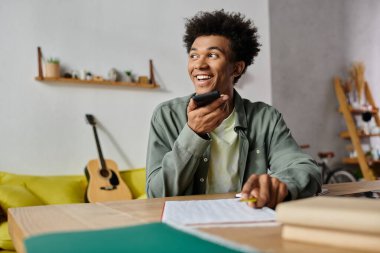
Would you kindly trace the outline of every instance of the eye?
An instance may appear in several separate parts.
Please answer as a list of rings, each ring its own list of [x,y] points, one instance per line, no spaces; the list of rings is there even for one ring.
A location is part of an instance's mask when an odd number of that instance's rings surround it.
[[[199,55],[192,53],[194,54],[189,54],[189,58],[194,59],[198,59],[199,57]]]
[[[214,53],[210,53],[208,56],[209,58],[213,58],[214,59],[218,58],[218,54]]]

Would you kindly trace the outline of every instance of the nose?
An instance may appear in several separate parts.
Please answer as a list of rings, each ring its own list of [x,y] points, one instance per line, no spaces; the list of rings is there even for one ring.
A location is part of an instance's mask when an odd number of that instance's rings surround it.
[[[194,66],[195,69],[207,69],[209,66],[205,58],[206,57],[201,57],[195,61]]]

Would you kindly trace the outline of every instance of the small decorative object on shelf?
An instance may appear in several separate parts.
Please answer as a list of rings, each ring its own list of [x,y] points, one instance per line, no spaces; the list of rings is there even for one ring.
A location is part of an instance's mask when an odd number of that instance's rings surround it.
[[[45,64],[46,77],[51,78],[59,78],[60,76],[60,63],[58,59],[56,58],[48,58]]]
[[[87,72],[85,76],[85,80],[93,80],[93,74],[91,72]]]
[[[126,75],[125,82],[134,82],[134,76],[131,70],[126,70],[125,73]]]
[[[114,82],[118,80],[118,73],[116,69],[115,68],[111,68],[108,72],[108,78],[110,81],[114,81]]]
[[[159,85],[155,81],[153,70],[153,61],[149,59],[149,66],[150,76],[149,80],[146,76],[146,82],[135,82],[131,71],[125,72],[127,76],[127,81],[118,81],[120,78],[120,76],[116,69],[111,69],[108,74],[109,80],[105,80],[103,77],[94,75],[87,71],[73,71],[71,74],[71,78],[66,77],[51,77],[43,74],[42,65],[42,52],[40,47],[37,48],[38,56],[38,76],[35,78],[37,81],[53,83],[64,83],[96,85],[101,85],[122,86],[142,88],[159,88]],[[115,71],[116,73],[116,79],[115,76]],[[130,81],[128,76],[130,76]],[[127,74],[130,73],[130,75]]]
[[[138,83],[147,84],[149,84],[149,81],[147,76],[139,76],[138,79]]]
[[[72,77],[70,78],[76,79],[80,79],[80,74],[78,70],[73,70],[71,74]]]
[[[73,78],[72,74],[67,72],[65,72],[63,76],[65,78]]]
[[[79,72],[79,77],[81,80],[85,80],[90,81],[88,80],[93,80],[93,74],[89,71],[84,69]]]
[[[101,76],[94,76],[93,79],[95,81],[104,81],[104,78]]]

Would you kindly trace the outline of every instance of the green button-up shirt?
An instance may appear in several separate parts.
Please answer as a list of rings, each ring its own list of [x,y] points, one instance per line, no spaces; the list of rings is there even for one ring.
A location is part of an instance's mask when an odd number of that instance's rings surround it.
[[[267,173],[286,183],[292,199],[301,198],[311,196],[318,192],[321,186],[321,171],[312,158],[300,150],[299,146],[293,138],[280,113],[272,107],[262,102],[253,103],[246,99],[242,99],[235,90],[234,95],[234,104],[237,115],[234,129],[238,135],[240,144],[239,151],[238,168],[240,180],[240,189],[251,174],[262,174]],[[187,123],[187,106],[191,96],[176,98],[161,104],[155,109],[151,121],[147,155],[147,197],[160,197],[199,194],[205,194],[210,157],[210,140],[203,139],[190,129]]]

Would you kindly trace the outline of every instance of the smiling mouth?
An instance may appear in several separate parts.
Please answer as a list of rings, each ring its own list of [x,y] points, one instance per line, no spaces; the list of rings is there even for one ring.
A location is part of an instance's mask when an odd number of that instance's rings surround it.
[[[198,81],[206,81],[211,79],[211,76],[209,75],[197,75],[196,78]]]

